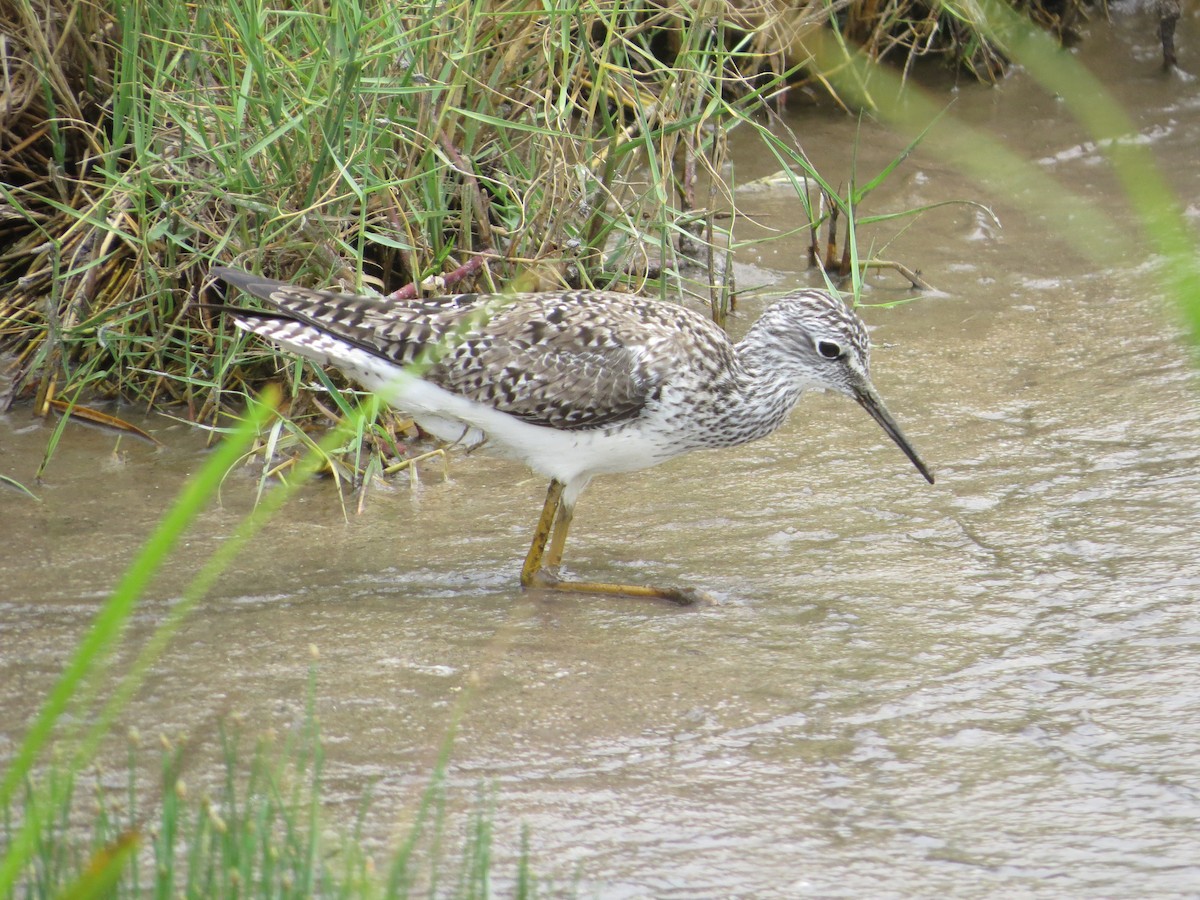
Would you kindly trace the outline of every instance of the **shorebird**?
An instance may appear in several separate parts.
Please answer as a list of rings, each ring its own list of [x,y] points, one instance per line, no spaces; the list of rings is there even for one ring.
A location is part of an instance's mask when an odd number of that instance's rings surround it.
[[[472,448],[486,445],[550,479],[549,490],[520,576],[523,587],[659,598],[687,605],[704,596],[693,589],[568,580],[558,572],[577,499],[594,476],[644,469],[693,450],[737,446],[777,431],[806,389],[830,389],[848,395],[864,408],[931,484],[934,478],[885,406],[870,379],[868,333],[860,318],[838,298],[823,290],[799,289],[771,303],[738,344],[705,316],[678,305],[627,294],[590,290],[513,294],[463,294],[401,301],[308,289],[218,265],[209,274],[263,301],[265,308],[225,307],[237,326],[318,364],[335,366],[440,439]]]

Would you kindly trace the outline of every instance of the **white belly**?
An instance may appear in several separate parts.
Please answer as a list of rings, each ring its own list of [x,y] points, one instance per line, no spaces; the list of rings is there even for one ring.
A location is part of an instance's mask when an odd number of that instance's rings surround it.
[[[487,450],[523,462],[539,474],[567,483],[590,479],[593,475],[632,471],[652,466],[677,455],[665,441],[655,439],[654,431],[637,427],[634,423],[612,425],[595,429],[563,431],[526,422],[407,374],[382,370],[378,358],[362,350],[344,348],[335,363],[341,370],[396,408],[413,416],[421,427],[442,440],[470,446],[482,445]]]

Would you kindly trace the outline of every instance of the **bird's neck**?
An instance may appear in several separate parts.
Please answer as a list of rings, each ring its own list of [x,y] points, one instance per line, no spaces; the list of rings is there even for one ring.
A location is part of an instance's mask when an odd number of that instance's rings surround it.
[[[799,400],[805,388],[812,386],[809,380],[796,377],[794,369],[782,364],[753,330],[735,348],[736,362],[732,368],[728,389],[719,405],[718,415],[723,423],[711,431],[721,446],[735,446],[765,437],[778,429]]]

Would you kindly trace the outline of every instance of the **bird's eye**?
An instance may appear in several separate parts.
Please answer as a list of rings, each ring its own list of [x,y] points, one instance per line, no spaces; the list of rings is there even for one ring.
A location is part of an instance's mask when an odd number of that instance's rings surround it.
[[[840,358],[843,354],[843,350],[839,344],[833,341],[825,340],[817,341],[816,348],[822,357],[832,360]]]

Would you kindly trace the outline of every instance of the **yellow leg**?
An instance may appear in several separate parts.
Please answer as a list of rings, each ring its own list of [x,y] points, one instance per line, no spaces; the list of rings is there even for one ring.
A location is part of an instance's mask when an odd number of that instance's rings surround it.
[[[533,541],[522,568],[521,585],[527,587],[532,584],[543,564],[543,558],[550,535],[560,509],[562,495],[565,485],[557,480],[551,480],[544,506],[535,531]],[[561,556],[561,546],[559,550]]]
[[[561,563],[566,539],[573,517],[573,505],[560,504],[555,521],[547,555],[544,562],[544,566],[550,568],[557,568]]]
[[[523,566],[521,576],[521,586],[575,592],[667,600],[680,605],[709,604],[713,599],[703,592],[693,589],[668,588],[568,580],[560,578],[555,571],[560,564],[573,515],[573,505],[563,503],[564,484],[555,480],[550,485],[545,503],[535,531],[532,544]]]
[[[626,597],[666,600],[681,606],[700,605],[712,605],[715,601],[711,596],[700,590],[688,588],[670,588],[600,582],[577,581],[561,579],[554,573],[543,569],[536,572],[528,585],[552,590]]]

